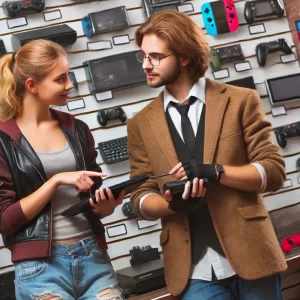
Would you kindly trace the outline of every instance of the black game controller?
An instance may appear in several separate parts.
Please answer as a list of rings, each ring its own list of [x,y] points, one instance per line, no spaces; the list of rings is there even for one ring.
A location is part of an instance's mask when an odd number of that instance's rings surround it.
[[[123,123],[127,120],[126,115],[124,111],[121,107],[116,107],[118,108],[109,109],[105,109],[98,112],[97,118],[100,125],[105,126],[107,125],[107,121],[109,120],[118,119]]]
[[[278,39],[275,41],[268,42],[264,43],[261,43],[256,46],[256,53],[258,64],[261,66],[265,66],[267,59],[267,54],[270,53],[274,52],[281,51],[286,54],[291,54],[292,52],[292,48],[285,39]]]
[[[248,1],[245,3],[244,12],[244,16],[247,23],[251,24],[254,22],[255,18],[260,18],[274,15],[278,17],[282,17],[284,14],[284,10],[283,5],[280,0],[260,0],[258,1]]]
[[[281,148],[285,148],[287,144],[287,139],[291,137],[293,137],[300,136],[300,122],[295,123],[290,124],[277,128],[277,130],[275,132],[277,142]]]
[[[29,0],[25,1],[7,1],[3,2],[2,6],[4,14],[5,14],[10,17],[14,17],[23,11],[38,12],[42,12],[45,7],[45,1],[43,0]]]
[[[138,217],[134,211],[133,208],[131,204],[131,202],[125,202],[122,207],[122,211],[126,217],[128,217],[130,219],[134,219]]]

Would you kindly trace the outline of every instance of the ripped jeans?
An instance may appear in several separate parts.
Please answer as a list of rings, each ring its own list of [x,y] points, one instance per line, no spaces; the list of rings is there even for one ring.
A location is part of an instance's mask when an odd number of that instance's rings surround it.
[[[71,244],[57,244],[52,246],[52,256],[47,259],[40,259],[27,261],[23,261],[15,263],[15,274],[16,300],[71,300],[75,299],[82,300],[122,300],[117,281],[116,276],[107,253],[103,253],[98,247],[94,236]]]

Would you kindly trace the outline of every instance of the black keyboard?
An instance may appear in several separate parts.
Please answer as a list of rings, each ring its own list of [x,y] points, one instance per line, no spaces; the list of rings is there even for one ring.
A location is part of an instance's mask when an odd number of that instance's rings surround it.
[[[98,142],[99,151],[100,149],[100,154],[105,164],[111,164],[115,163],[129,159],[129,156],[127,150],[127,136],[125,137],[119,138],[99,143]]]

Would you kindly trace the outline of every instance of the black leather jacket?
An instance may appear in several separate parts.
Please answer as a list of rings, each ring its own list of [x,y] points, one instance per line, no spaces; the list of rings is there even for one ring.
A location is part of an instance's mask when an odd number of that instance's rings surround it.
[[[7,128],[2,129],[0,124],[0,157],[5,160],[11,176],[4,175],[0,175],[0,216],[1,232],[3,236],[4,245],[12,251],[12,261],[17,261],[32,258],[36,258],[45,257],[51,255],[52,221],[51,203],[49,202],[44,208],[39,215],[35,217],[32,221],[28,222],[21,210],[19,200],[31,194],[39,188],[46,180],[46,176],[42,165],[38,157],[24,136],[20,133],[17,140],[14,140],[14,134],[10,135],[8,133]],[[100,167],[95,161],[96,157],[93,138],[86,124],[68,114],[51,110],[54,117],[58,119],[65,135],[75,156],[77,170],[85,170],[101,171]],[[91,212],[84,213],[98,242],[99,246],[105,251],[107,248],[105,241],[104,228],[99,218]],[[81,193],[81,200],[89,196],[89,193]],[[5,221],[10,218],[11,220],[10,224],[5,226]],[[16,214],[19,218],[20,224],[16,225]],[[103,181],[99,181],[94,186],[99,187]],[[8,228],[12,228],[10,234],[5,234]],[[14,195],[14,199],[8,199],[7,195]],[[15,218],[11,213],[15,211]],[[8,187],[11,191],[7,191]]]

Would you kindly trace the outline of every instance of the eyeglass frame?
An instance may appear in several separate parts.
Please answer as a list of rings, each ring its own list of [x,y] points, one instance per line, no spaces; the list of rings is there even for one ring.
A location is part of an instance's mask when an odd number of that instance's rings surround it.
[[[152,63],[150,55],[147,56],[143,55],[143,61],[140,61],[138,58],[138,54],[142,54],[142,52],[138,52],[137,54],[136,52],[136,56],[138,61],[139,62],[143,64],[146,61],[144,60],[148,58],[149,61],[152,66],[160,66],[160,60],[170,56],[173,55],[175,55],[175,53],[172,53],[156,59],[158,59],[158,65],[155,65]]]

